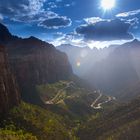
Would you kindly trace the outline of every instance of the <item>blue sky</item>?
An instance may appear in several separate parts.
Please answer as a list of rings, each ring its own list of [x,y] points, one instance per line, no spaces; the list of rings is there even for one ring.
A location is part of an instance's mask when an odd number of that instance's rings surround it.
[[[140,38],[140,0],[115,0],[115,4],[113,8],[106,10],[101,6],[102,0],[42,0],[0,0],[0,22],[8,26],[9,30],[15,35],[23,37],[35,36],[41,39],[57,45],[68,43],[75,45],[81,46],[81,47],[85,46],[102,48],[111,44],[117,44],[132,40],[135,38]]]

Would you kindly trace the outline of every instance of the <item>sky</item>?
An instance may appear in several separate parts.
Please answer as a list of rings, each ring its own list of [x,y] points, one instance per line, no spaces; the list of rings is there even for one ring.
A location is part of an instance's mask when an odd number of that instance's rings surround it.
[[[87,46],[91,48],[95,47],[99,48],[103,48],[108,46],[111,44],[121,44],[132,40],[136,38],[140,39],[140,0],[4,0],[0,0],[0,22],[6,25],[13,35],[17,35],[21,37],[25,37],[34,36],[53,44],[57,46],[61,44],[70,44],[82,47]],[[112,4],[111,2],[115,2]]]

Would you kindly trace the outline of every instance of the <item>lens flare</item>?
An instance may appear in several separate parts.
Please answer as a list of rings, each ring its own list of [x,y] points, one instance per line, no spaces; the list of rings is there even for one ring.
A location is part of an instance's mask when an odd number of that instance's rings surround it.
[[[77,61],[76,65],[78,66],[76,67],[80,67],[81,65],[80,61]]]

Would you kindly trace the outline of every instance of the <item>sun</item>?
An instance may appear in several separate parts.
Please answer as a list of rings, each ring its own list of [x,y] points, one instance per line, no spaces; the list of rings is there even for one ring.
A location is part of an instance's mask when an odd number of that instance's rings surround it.
[[[115,7],[115,0],[101,0],[101,7],[105,10],[109,10]]]

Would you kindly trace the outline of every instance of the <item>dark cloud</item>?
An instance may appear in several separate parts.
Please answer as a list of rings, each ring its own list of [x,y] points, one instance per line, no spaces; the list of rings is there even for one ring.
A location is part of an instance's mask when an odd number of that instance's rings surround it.
[[[58,28],[70,26],[72,22],[71,19],[70,19],[66,17],[62,17],[56,16],[58,17],[50,18],[49,18],[39,23],[39,25],[45,27],[45,28],[54,29],[58,29]]]
[[[90,40],[103,41],[120,40],[128,40],[133,38],[133,36],[130,32],[129,34],[129,29],[131,25],[132,24],[126,23],[125,22],[120,20],[121,19],[115,19],[113,20],[108,20],[100,21],[96,23],[92,24],[88,24],[82,25],[77,28],[76,27],[76,31],[79,35],[80,34],[84,35],[84,38]]]

